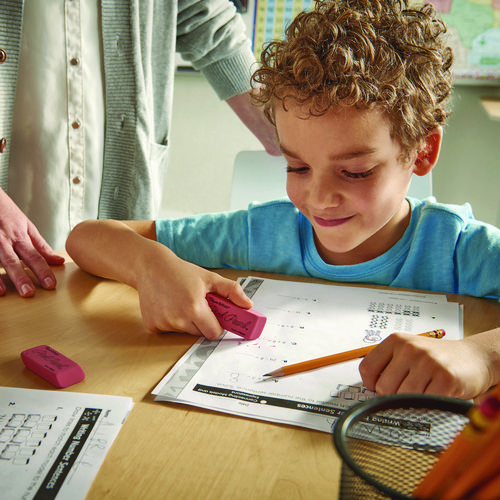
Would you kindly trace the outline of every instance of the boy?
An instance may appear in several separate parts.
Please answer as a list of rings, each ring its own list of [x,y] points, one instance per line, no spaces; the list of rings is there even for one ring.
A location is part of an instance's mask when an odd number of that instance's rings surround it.
[[[76,227],[68,239],[67,250],[79,265],[91,273],[126,282],[138,290],[144,320],[151,330],[176,330],[216,338],[222,331],[205,300],[206,292],[217,292],[243,307],[252,306],[238,285],[202,268],[230,267],[320,277],[337,281],[370,283],[481,296],[500,295],[500,229],[474,221],[468,205],[457,207],[405,198],[412,174],[427,175],[437,162],[451,87],[452,52],[442,41],[445,28],[428,5],[415,12],[396,0],[342,0],[318,3],[312,12],[300,14],[288,29],[286,40],[269,43],[262,56],[262,66],[254,75],[254,82],[263,85],[256,97],[274,126],[287,163],[287,200],[251,205],[247,211],[190,217],[185,219],[135,222],[87,221]],[[365,386],[382,394],[405,392],[433,393],[466,398],[478,395],[500,381],[500,328],[459,341],[441,341],[394,333],[364,359],[359,367]]]

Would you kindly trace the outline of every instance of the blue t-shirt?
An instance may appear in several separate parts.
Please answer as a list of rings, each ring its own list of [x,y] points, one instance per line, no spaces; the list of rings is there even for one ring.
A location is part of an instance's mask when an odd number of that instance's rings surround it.
[[[181,258],[207,268],[225,267],[312,277],[341,282],[352,282],[463,294],[481,297],[500,296],[500,229],[475,220],[469,203],[462,206],[440,204],[431,199],[423,200],[408,198],[411,206],[411,217],[409,225],[400,240],[385,253],[369,261],[353,265],[331,266],[322,260],[315,247],[312,226],[287,198],[270,202],[251,204],[247,210],[190,216],[179,219],[156,220],[157,239]]]

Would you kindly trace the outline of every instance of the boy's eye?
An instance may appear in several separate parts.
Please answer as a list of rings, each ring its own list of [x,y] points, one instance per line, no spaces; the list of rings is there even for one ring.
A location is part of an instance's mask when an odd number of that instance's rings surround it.
[[[309,168],[307,166],[293,167],[289,165],[287,165],[286,172],[289,173],[303,173],[307,172]]]
[[[344,170],[342,172],[345,176],[354,179],[360,179],[365,178],[373,174],[374,169],[371,169],[366,171],[360,172],[352,172]]]

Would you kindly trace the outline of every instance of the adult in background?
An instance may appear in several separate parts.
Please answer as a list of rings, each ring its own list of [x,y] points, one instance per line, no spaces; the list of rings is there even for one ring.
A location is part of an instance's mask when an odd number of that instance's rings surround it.
[[[271,154],[278,154],[273,130],[249,101],[250,78],[255,61],[243,22],[230,0],[186,0],[155,2],[104,0],[6,0],[0,10],[0,262],[21,296],[30,298],[35,292],[35,285],[24,267],[29,267],[42,287],[50,290],[57,284],[50,265],[59,265],[65,260],[50,248],[63,248],[66,237],[72,227],[86,218],[140,219],[153,218],[158,214],[168,157],[176,51],[203,73],[221,100],[226,101]],[[5,283],[0,279],[0,296],[6,292]]]

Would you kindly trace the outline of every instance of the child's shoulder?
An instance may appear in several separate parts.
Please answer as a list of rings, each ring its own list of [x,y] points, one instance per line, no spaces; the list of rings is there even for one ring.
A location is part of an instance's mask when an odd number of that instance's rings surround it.
[[[259,216],[259,217],[272,215],[279,216],[277,217],[286,215],[295,216],[298,214],[298,210],[287,197],[283,197],[274,200],[263,202],[253,202],[249,204],[248,209],[249,213],[253,216]]]
[[[422,234],[436,234],[445,235],[449,238],[460,238],[461,241],[465,242],[473,240],[484,240],[494,244],[495,246],[500,247],[500,228],[486,222],[475,219],[471,205],[468,202],[461,205],[438,203],[434,197],[423,200],[408,198],[412,208],[412,215],[411,224],[414,230]]]
[[[475,219],[471,205],[468,202],[461,205],[440,203],[436,199],[436,198],[432,196],[422,200],[409,197],[408,200],[411,206],[412,212],[418,219],[430,217],[438,217],[452,221],[461,224],[466,224]]]
[[[283,197],[264,202],[256,201],[250,203],[248,208],[254,210],[271,210],[275,209],[292,210],[297,210],[290,200],[287,196],[283,196]]]

